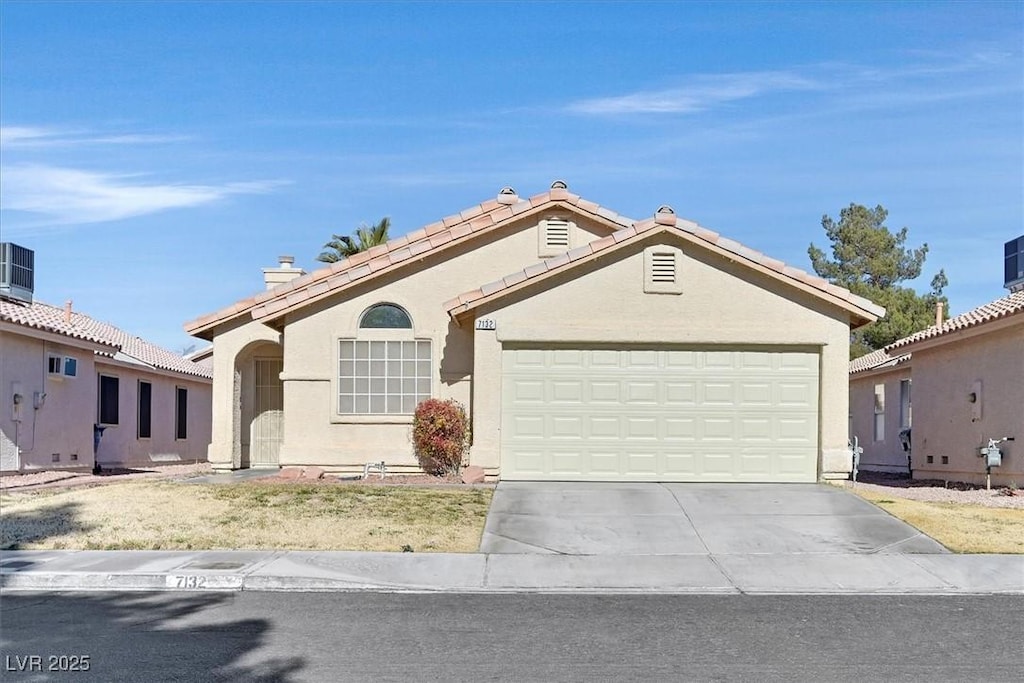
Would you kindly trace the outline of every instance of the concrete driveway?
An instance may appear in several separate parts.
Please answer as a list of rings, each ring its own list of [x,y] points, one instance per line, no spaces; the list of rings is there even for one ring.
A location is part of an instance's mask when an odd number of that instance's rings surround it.
[[[827,484],[698,484],[503,482],[496,488],[479,551],[486,553],[586,555],[780,555],[818,553],[865,554],[948,553],[939,543],[853,494]]]

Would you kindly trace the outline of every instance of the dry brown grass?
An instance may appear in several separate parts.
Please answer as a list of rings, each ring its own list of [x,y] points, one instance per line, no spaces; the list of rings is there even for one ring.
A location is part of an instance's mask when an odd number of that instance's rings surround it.
[[[406,546],[416,551],[471,552],[478,548],[492,492],[486,488],[457,489],[278,483],[245,483],[220,485],[140,481],[93,487],[14,492],[0,496],[0,549],[278,549],[400,551]]]
[[[888,493],[858,489],[851,490],[923,532],[956,553],[999,553],[1024,554],[1024,510],[988,507],[968,504],[923,501],[904,499]]]

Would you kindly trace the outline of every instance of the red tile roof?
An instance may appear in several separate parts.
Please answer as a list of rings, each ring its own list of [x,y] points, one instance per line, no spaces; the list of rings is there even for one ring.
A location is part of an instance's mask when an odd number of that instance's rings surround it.
[[[0,320],[35,329],[103,345],[107,349],[96,351],[98,355],[109,357],[126,356],[131,360],[150,367],[208,379],[212,378],[212,368],[207,364],[195,363],[181,356],[124,331],[114,325],[96,320],[75,310],[70,313],[70,322],[66,310],[40,302],[26,303],[0,298]]]
[[[495,229],[527,214],[539,212],[555,206],[565,206],[614,228],[624,228],[633,225],[632,220],[571,193],[556,183],[550,190],[523,200],[513,194],[504,194],[433,223],[368,251],[360,253],[238,302],[231,306],[187,323],[184,328],[191,334],[201,336],[219,324],[248,313],[255,319],[269,319],[350,286],[356,282],[400,266],[423,254],[458,244],[475,235]]]
[[[975,327],[1024,313],[1024,291],[1018,291],[962,314],[948,319],[938,326],[932,326],[897,341],[885,348],[888,351]],[[1024,322],[1023,316],[1020,322]]]
[[[851,375],[872,370],[891,367],[895,367],[903,364],[911,359],[911,354],[891,355],[884,349],[880,349],[850,361],[849,368],[849,373]]]
[[[635,240],[652,231],[668,231],[684,237],[689,241],[720,250],[749,263],[762,267],[770,275],[808,289],[833,301],[852,311],[867,323],[885,315],[885,310],[872,302],[824,280],[726,238],[691,221],[678,218],[670,208],[662,207],[654,218],[639,221],[610,235],[511,274],[500,280],[486,284],[443,304],[451,316],[456,316],[477,306],[484,300],[527,281],[543,277],[552,272],[563,269],[582,259],[612,249],[623,243]]]

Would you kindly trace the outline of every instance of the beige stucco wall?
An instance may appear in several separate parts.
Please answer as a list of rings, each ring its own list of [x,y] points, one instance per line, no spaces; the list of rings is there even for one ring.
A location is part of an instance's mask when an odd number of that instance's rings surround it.
[[[417,468],[411,445],[411,416],[341,416],[337,414],[338,339],[430,339],[433,358],[433,396],[444,399],[455,398],[471,411],[473,400],[473,330],[455,327],[443,307],[443,302],[538,261],[538,222],[550,214],[520,220],[471,242],[429,255],[391,274],[380,276],[286,316],[283,334],[253,320],[218,329],[214,342],[214,417],[210,461],[218,468],[238,468],[243,462],[240,443],[243,437],[231,430],[246,431],[238,406],[247,400],[243,379],[235,389],[236,360],[245,348],[258,340],[281,342],[283,356],[284,436],[280,453],[281,466],[318,465],[334,471],[361,470],[364,463],[384,460],[392,471]],[[386,302],[402,306],[413,319],[413,331],[358,330],[359,317],[372,305]],[[571,238],[574,247],[613,232],[609,227],[555,210],[549,215],[570,217],[575,223]]]
[[[890,369],[856,375],[850,378],[849,384],[850,402],[850,437],[857,436],[862,452],[860,469],[907,473],[907,454],[902,447],[898,436],[902,428],[900,421],[900,381],[911,379],[911,367],[905,364]],[[884,438],[880,441],[874,441],[874,389],[877,384],[884,384],[885,400],[885,419]],[[913,401],[914,389],[910,395]]]
[[[100,441],[95,459],[101,466],[147,466],[206,460],[207,450],[211,433],[211,385],[209,381],[187,379],[181,375],[153,371],[124,363],[97,358],[94,374],[118,377],[119,409],[119,424],[106,427]],[[151,437],[139,439],[138,434],[138,387],[140,379],[152,383],[151,402]],[[176,402],[175,389],[183,386],[188,392],[186,440],[176,439]],[[91,421],[97,420],[95,393],[88,402],[92,409]]]
[[[270,356],[275,350],[280,355],[281,333],[258,322],[241,320],[225,326],[218,330],[213,340],[213,356],[214,378],[212,387],[211,408],[212,419],[211,438],[207,452],[209,461],[214,469],[223,470],[237,469],[243,465],[242,384],[241,371],[251,359],[253,351],[260,350]]]
[[[92,348],[59,343],[16,333],[0,331],[0,462],[0,470],[15,470],[18,465],[15,449],[20,453],[21,470],[41,468],[91,468],[93,461],[93,429],[96,400],[96,384]],[[50,377],[47,372],[47,358],[49,354],[74,357],[78,362],[77,377]],[[16,389],[24,398],[16,417],[12,398]],[[35,393],[46,394],[45,402],[36,410],[33,399]]]
[[[847,314],[810,295],[710,253],[679,238],[660,235],[599,258],[563,276],[557,276],[477,310],[476,317],[495,320],[496,331],[475,333],[474,443],[470,460],[494,473],[499,466],[500,422],[500,377],[502,345],[511,342],[554,343],[663,343],[703,347],[749,345],[813,349],[821,352],[820,476],[844,476],[850,469],[847,436],[849,326]],[[661,242],[683,249],[680,271],[684,290],[681,295],[644,293],[644,248]]]
[[[992,484],[1024,486],[1024,320],[1010,327],[949,341],[939,346],[913,349],[914,395],[914,477],[943,479],[983,483],[985,478],[984,460],[977,453],[990,437],[1015,436],[1017,441],[1003,444],[1004,466],[993,469]],[[975,390],[975,382],[980,382],[981,392],[976,403],[969,402],[968,395]],[[932,456],[933,464],[925,463],[928,456]],[[1001,326],[991,324],[986,326],[990,330]]]

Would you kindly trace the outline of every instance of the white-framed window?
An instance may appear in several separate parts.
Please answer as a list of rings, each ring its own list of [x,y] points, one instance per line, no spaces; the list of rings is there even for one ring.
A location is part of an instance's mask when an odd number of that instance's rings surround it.
[[[432,352],[430,340],[373,340],[343,339],[339,342],[339,391],[337,412],[342,415],[412,415],[417,404],[431,396]]]
[[[900,424],[901,430],[910,428],[912,424],[911,382],[909,378],[900,381]]]
[[[433,362],[431,341],[414,337],[412,318],[405,309],[395,304],[383,302],[370,307],[360,316],[359,325],[360,331],[356,338],[340,339],[338,343],[338,374],[336,414],[344,416],[375,415],[405,416],[412,415],[418,403],[432,395]]]
[[[100,374],[98,385],[98,424],[112,426],[119,424],[119,378],[115,376]]]
[[[57,355],[48,355],[47,371],[49,375],[56,377],[77,377],[77,359],[73,357],[68,357]]]
[[[876,384],[874,387],[874,430],[873,437],[876,442],[884,441],[885,437],[885,384]]]

